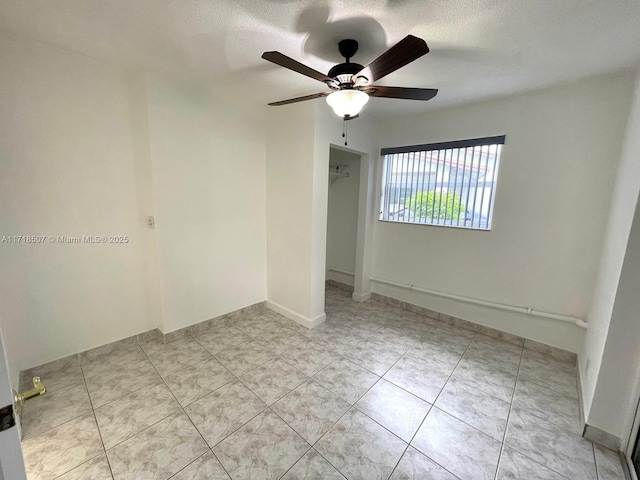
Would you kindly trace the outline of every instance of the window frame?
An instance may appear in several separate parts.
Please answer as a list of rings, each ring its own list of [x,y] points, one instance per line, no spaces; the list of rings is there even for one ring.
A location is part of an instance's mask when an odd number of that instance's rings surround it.
[[[506,142],[506,135],[493,136],[424,144],[384,148],[380,150],[382,158],[381,174],[379,180],[380,193],[378,197],[379,205],[378,221],[400,224],[455,228],[486,232],[491,231],[494,225],[493,218],[500,165],[504,146]],[[445,217],[444,223],[434,222],[434,213],[423,222],[388,218],[393,215],[385,204],[389,193],[387,186],[390,178],[387,166],[387,156],[401,154],[412,154],[436,151],[445,151],[450,150],[452,159],[456,149],[459,156],[462,149],[478,147],[489,147],[497,146],[493,154],[494,158],[492,180],[492,186],[489,193],[490,197],[487,212],[486,222],[479,221],[478,225],[474,226],[474,219],[469,225],[466,218],[461,223],[459,218],[455,224],[453,218],[449,224]],[[422,174],[422,190],[418,190],[418,181],[416,181],[416,194],[432,190],[424,190],[427,173],[425,157],[425,167]],[[465,179],[463,173],[461,187],[461,193],[466,188],[469,192],[472,182],[472,174],[465,188]],[[482,153],[478,159],[478,164],[474,163],[473,156],[476,152],[473,151],[470,165],[470,169],[481,165]],[[415,170],[412,165],[408,175],[420,178],[420,170]],[[446,163],[446,152],[442,164],[439,159],[440,152],[438,152],[437,168]],[[432,176],[432,161],[430,157],[428,177]],[[474,190],[473,204],[475,209],[478,192]],[[440,192],[438,215],[444,198]],[[436,177],[434,183],[434,192],[437,187],[438,181],[438,175],[436,170]],[[465,149],[465,157],[463,165],[466,169],[467,164],[466,156],[469,151]],[[449,197],[447,192],[445,208],[448,208]],[[484,200],[484,195],[481,200],[481,216],[483,211],[482,206]],[[456,170],[455,182],[457,183],[459,174]],[[400,182],[400,188],[408,184]],[[408,185],[412,188],[413,178]],[[431,180],[427,184],[427,188],[430,188]],[[490,149],[487,158],[492,155]],[[483,180],[486,189],[487,180]],[[457,188],[454,186],[454,196]],[[460,168],[458,163],[455,168]],[[409,162],[409,156],[405,161]],[[443,183],[441,179],[441,190]],[[415,161],[415,156],[411,161]],[[487,164],[485,159],[485,169]],[[453,201],[455,205],[455,195]]]

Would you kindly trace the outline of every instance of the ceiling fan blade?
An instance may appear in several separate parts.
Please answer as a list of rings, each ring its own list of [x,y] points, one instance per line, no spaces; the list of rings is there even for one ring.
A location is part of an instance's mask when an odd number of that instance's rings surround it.
[[[359,118],[359,116],[361,115],[357,114],[353,116],[347,116],[343,117],[344,121],[348,121],[353,120]]]
[[[354,82],[360,77],[366,77],[368,84],[380,79],[385,76],[410,63],[429,52],[429,48],[424,40],[412,35],[409,35],[389,49],[360,71],[353,76]]]
[[[373,85],[361,89],[371,96],[376,97],[393,98],[428,101],[437,95],[438,90],[436,89],[410,88],[398,87],[378,86]]]
[[[268,52],[264,52],[262,58],[283,67],[294,71],[319,81],[329,84],[334,84],[337,82],[330,77],[299,62],[276,51],[272,51]]]
[[[303,101],[315,99],[324,97],[328,96],[331,92],[323,92],[300,97],[274,102],[267,104],[270,106],[280,106]]]

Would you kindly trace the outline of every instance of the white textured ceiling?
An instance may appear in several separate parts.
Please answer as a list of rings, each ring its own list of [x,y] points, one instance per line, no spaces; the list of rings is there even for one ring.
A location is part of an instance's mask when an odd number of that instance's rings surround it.
[[[336,44],[341,38],[355,38],[362,46],[353,60],[364,65],[409,33],[424,38],[432,49],[429,54],[380,81],[385,85],[439,88],[441,93],[429,103],[373,98],[366,109],[373,114],[403,114],[534,89],[640,63],[640,0],[336,0],[325,2],[286,0],[0,0],[0,30],[125,66],[137,67],[207,82],[233,93],[242,88],[245,96],[261,103],[322,91],[323,84],[271,64],[259,58],[264,50],[277,50],[323,72],[341,61]]]

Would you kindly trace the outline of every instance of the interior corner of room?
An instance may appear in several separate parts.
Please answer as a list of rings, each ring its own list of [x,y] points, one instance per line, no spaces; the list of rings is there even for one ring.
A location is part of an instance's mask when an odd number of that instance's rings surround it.
[[[120,66],[38,42],[2,34],[0,41],[0,82],[0,206],[0,237],[41,236],[37,244],[4,241],[0,246],[0,325],[12,388],[20,390],[19,372],[157,329],[165,336],[262,302],[275,311],[311,329],[325,319],[325,281],[351,290],[354,301],[370,301],[372,295],[446,316],[576,354],[585,433],[616,449],[626,449],[633,435],[633,413],[640,397],[640,335],[638,283],[640,276],[640,70],[630,68],[578,78],[557,85],[410,114],[364,116],[348,123],[348,146],[342,137],[343,122],[319,102],[271,109],[239,94],[231,100],[208,85]],[[383,161],[381,148],[488,137],[505,134],[491,228],[486,231],[405,224],[379,220]]]

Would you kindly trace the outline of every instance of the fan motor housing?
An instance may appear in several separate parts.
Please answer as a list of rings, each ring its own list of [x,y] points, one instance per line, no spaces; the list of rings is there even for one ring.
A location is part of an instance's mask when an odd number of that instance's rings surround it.
[[[328,74],[328,76],[337,80],[342,85],[346,84],[351,86],[353,83],[350,77],[359,72],[364,68],[362,65],[355,63],[350,63],[349,59],[354,56],[357,51],[359,46],[357,41],[353,39],[345,39],[338,42],[338,46],[340,53],[346,60],[346,62],[338,64],[331,68]]]
[[[355,63],[350,63],[346,62],[348,63],[343,63],[336,65],[329,70],[328,75],[329,77],[336,78],[342,75],[347,75],[351,76],[359,72],[364,68],[362,65]]]

